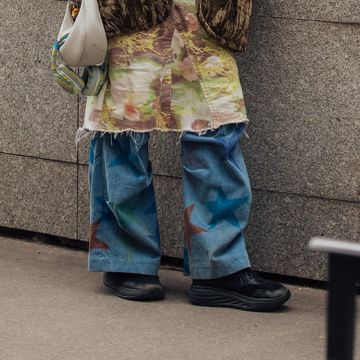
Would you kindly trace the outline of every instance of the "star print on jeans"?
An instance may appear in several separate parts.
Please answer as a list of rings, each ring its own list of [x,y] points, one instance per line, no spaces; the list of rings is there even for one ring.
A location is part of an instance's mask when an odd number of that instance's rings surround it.
[[[107,207],[106,200],[102,197],[98,196],[94,198],[94,200],[100,206],[101,210],[99,215],[100,219],[94,223],[90,223],[89,228],[89,248],[92,249],[100,249],[105,250],[109,249],[109,245],[107,244],[103,241],[98,239],[97,236],[97,231],[101,224],[112,218],[112,214],[111,210]]]
[[[118,155],[120,156],[116,156],[109,164],[108,167],[111,168],[111,167],[123,165],[127,163],[122,155]]]
[[[100,220],[98,221],[90,224],[89,227],[90,228],[89,231],[89,248],[90,250],[95,249],[100,249],[105,250],[109,249],[109,247],[106,243],[101,240],[100,241],[97,237],[97,232],[100,225]]]
[[[118,223],[125,229],[131,227],[131,225],[138,222],[138,216],[135,214],[136,202],[130,201],[120,204],[114,204],[110,201],[107,201],[109,207],[115,212]]]
[[[147,209],[144,210],[140,204],[141,209],[138,208],[140,203],[139,199],[132,199],[131,201],[123,202],[125,203],[115,204],[110,201],[107,201],[107,205],[112,210],[115,215],[118,225],[126,232],[137,227],[144,231],[143,235],[157,242],[158,242],[160,238],[159,226],[156,221],[156,229],[152,226],[156,220],[156,207],[154,203],[150,204]],[[144,214],[151,218],[144,221]],[[142,212],[139,215],[139,209]],[[146,196],[146,194],[142,194],[142,196]],[[143,203],[145,200],[143,198]]]
[[[204,203],[205,207],[212,213],[212,218],[210,228],[213,228],[221,222],[226,221],[232,225],[236,227],[240,228],[240,224],[234,212],[236,210],[248,202],[249,197],[247,196],[241,198],[229,199],[221,188],[217,188],[218,195],[216,201],[208,201]]]
[[[217,141],[219,141],[223,144],[225,156],[221,158],[224,160],[230,160],[234,161],[233,154],[233,153],[237,146],[237,144],[239,140],[239,134],[237,131],[233,131],[229,136],[221,138]]]
[[[157,243],[160,239],[160,231],[159,224],[157,220],[157,212],[156,205],[153,201],[150,205],[144,212],[145,215],[150,215],[154,216],[156,223],[156,225],[155,234],[150,234],[148,235],[150,239],[156,241]]]
[[[100,217],[101,221],[105,221],[111,219],[113,215],[111,210],[109,208],[104,197],[100,196],[96,196],[95,198],[94,196],[94,200],[97,204],[101,209],[100,213]]]
[[[194,210],[195,204],[192,204],[184,210],[185,233],[186,234],[184,234],[186,246],[190,255],[191,251],[191,244],[190,240],[191,236],[198,234],[198,233],[207,232],[207,230],[201,227],[195,225],[191,223],[191,218],[193,210]]]

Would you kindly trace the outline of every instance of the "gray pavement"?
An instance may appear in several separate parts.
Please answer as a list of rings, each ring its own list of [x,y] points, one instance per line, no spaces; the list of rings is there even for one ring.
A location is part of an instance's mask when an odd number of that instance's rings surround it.
[[[191,280],[182,276],[181,272],[162,270],[160,276],[167,295],[165,301],[148,303],[131,302],[118,298],[101,284],[101,273],[87,273],[87,253],[79,251],[16,239],[0,237],[0,360],[62,359],[70,360],[95,359],[139,360],[146,359],[168,360],[185,359],[229,359],[259,360],[267,359],[308,360],[323,359],[325,346],[325,291],[290,285],[293,295],[286,308],[274,313],[253,313],[230,309],[207,308],[194,306],[188,303],[186,292]],[[360,358],[360,331],[358,331],[358,349],[356,358]],[[360,330],[360,316],[356,329]]]

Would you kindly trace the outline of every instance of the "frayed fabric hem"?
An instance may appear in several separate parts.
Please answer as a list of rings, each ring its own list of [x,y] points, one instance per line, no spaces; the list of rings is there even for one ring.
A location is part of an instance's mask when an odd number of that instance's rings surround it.
[[[88,139],[91,135],[93,139],[94,135],[95,137],[96,132],[93,132],[85,128],[78,128],[75,135],[75,145],[77,150],[80,142],[84,139]]]
[[[111,144],[112,146],[112,140],[117,138],[117,136],[120,136],[125,134],[126,136],[130,136],[134,142],[136,146],[144,140],[144,137],[146,133],[150,132],[151,131],[146,132],[142,132],[131,130],[126,130],[119,132],[102,131],[96,130],[92,130],[82,127],[84,128],[81,128],[77,129],[75,136],[75,143],[76,149],[78,149],[78,145],[82,140],[90,138],[93,139],[98,133],[100,137],[101,137],[105,135],[106,134],[111,134],[110,138]]]
[[[170,129],[154,128],[147,130],[142,130],[126,129],[119,131],[108,131],[94,130],[83,127],[77,129],[75,137],[75,145],[77,150],[79,144],[82,140],[90,138],[93,139],[97,134],[101,134],[98,136],[104,136],[105,134],[109,134],[113,135],[114,140],[118,136],[124,134],[131,137],[136,144],[139,142],[143,141],[143,135],[154,131],[167,132],[176,132],[180,133],[178,140],[176,144],[178,145],[181,141],[182,137],[188,132],[194,133],[200,136],[206,135],[209,131],[213,131],[217,130],[222,126],[232,124],[236,124],[238,125],[243,124],[248,125],[249,121],[248,119],[242,119],[240,122],[239,120],[220,124],[219,126],[199,130],[187,129],[189,130],[177,129]],[[245,137],[249,140],[249,135],[245,132]]]

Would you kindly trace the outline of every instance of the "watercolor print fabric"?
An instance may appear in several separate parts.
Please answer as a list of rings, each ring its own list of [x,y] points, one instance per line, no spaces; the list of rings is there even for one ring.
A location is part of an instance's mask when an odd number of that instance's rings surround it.
[[[235,56],[233,52],[224,48],[209,37],[201,26],[195,13],[195,0],[176,0],[169,17],[162,23],[151,30],[109,38],[109,78],[97,97],[88,97],[83,128],[78,130],[90,130],[116,133],[131,130],[139,132],[146,132],[156,129],[164,131],[193,131],[202,133],[228,123],[248,122]]]

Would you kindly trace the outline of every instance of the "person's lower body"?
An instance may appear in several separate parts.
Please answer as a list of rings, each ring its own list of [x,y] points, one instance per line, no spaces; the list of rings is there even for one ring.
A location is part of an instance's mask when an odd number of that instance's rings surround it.
[[[199,305],[220,306],[230,306],[237,302],[234,307],[253,309],[247,303],[251,297],[249,288],[258,291],[257,286],[264,286],[258,278],[249,276],[250,265],[243,233],[249,217],[251,202],[251,188],[239,141],[245,130],[245,124],[228,124],[202,135],[191,132],[185,132],[181,138],[182,181],[185,232],[184,257],[184,273],[194,280],[189,294],[192,302]],[[114,138],[112,134],[101,134],[97,133],[91,142],[89,156],[90,226],[89,260],[88,271],[105,272],[104,283],[117,291],[118,296],[131,299],[163,299],[163,292],[157,276],[160,265],[160,237],[151,167],[148,151],[149,134],[145,133],[133,135],[119,134]],[[234,281],[246,287],[246,291],[238,299],[239,289],[233,289]],[[282,291],[277,298],[277,306],[288,296]],[[271,300],[265,298],[265,307]],[[228,295],[220,299],[219,293]],[[225,279],[223,285],[218,279]],[[270,291],[266,285],[266,294]]]

